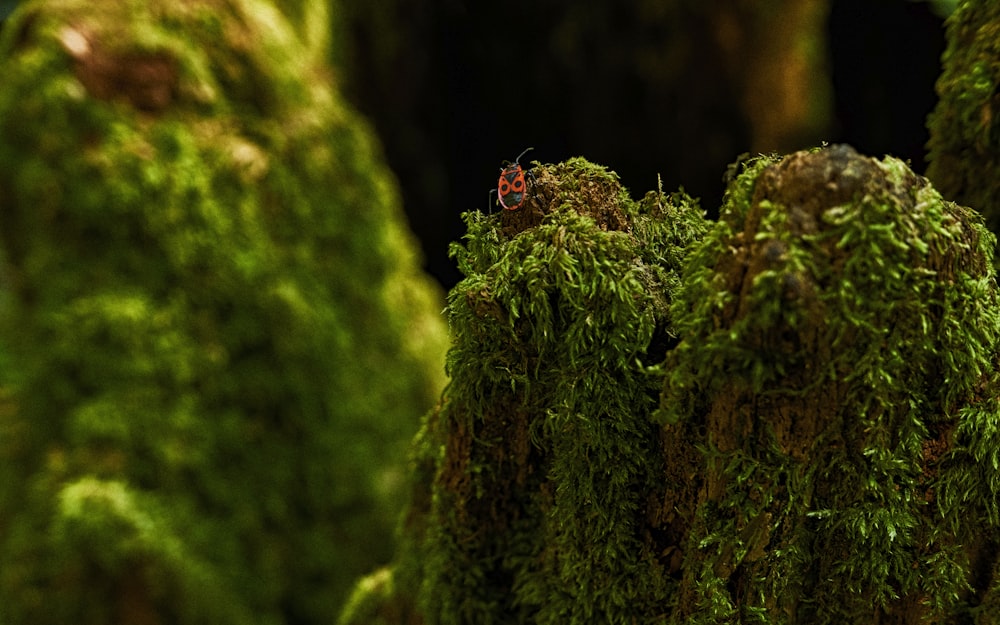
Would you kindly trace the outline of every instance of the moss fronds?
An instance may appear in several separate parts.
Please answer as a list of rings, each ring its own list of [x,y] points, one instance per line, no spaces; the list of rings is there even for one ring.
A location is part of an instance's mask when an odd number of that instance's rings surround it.
[[[670,584],[646,527],[651,494],[663,489],[659,434],[649,418],[662,380],[658,368],[672,335],[668,309],[686,247],[704,231],[705,223],[689,197],[652,192],[640,203],[633,202],[610,173],[579,158],[561,164],[534,167],[534,193],[521,214],[466,215],[469,230],[464,244],[451,250],[466,277],[449,295],[448,313],[454,339],[447,363],[452,380],[428,436],[438,442],[433,495],[421,556],[424,562],[420,604],[428,623],[517,623],[652,622],[664,613]]]
[[[973,211],[948,202],[897,159],[865,159],[843,145],[830,149],[752,161],[731,185],[721,220],[693,254],[673,309],[681,343],[670,353],[660,415],[669,427],[704,430],[705,484],[689,544],[689,562],[706,562],[687,569],[682,590],[692,622],[715,623],[734,604],[743,622],[790,623],[868,622],[881,614],[944,619],[969,598],[973,577],[965,541],[978,532],[994,531],[996,520],[988,444],[996,438],[997,414],[991,401],[998,334],[998,299],[991,262],[994,239]],[[971,508],[980,512],[942,533],[940,520]],[[961,496],[952,480],[969,480]]]

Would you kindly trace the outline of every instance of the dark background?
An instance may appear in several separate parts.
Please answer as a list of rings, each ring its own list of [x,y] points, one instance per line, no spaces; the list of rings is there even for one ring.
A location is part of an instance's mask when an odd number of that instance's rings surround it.
[[[400,184],[409,224],[421,241],[427,270],[447,288],[461,278],[447,254],[448,243],[463,236],[462,211],[484,210],[502,164],[533,145],[524,161],[558,162],[577,155],[615,170],[635,198],[656,187],[659,175],[667,192],[682,187],[698,199],[710,218],[716,214],[723,190],[722,177],[728,164],[745,152],[786,152],[827,142],[845,142],[870,155],[891,154],[909,160],[916,171],[923,172],[927,133],[924,120],[936,101],[934,90],[944,44],[943,20],[928,2],[905,0],[500,0],[333,0],[333,54],[338,81],[351,101],[371,120]],[[828,113],[822,121],[773,145],[755,145],[748,113],[740,103],[739,84],[756,78],[726,58],[715,18],[724,11],[744,17],[747,30],[753,17],[765,25],[757,40],[767,43],[767,20],[779,25],[787,8],[810,3],[823,6],[826,25],[809,36],[826,58],[819,70],[830,87]],[[0,0],[0,19],[10,12],[17,0]],[[744,53],[754,48],[743,40]]]
[[[746,116],[738,104],[734,77],[709,31],[712,13],[729,5],[762,6],[769,3],[734,0],[609,0],[585,3],[554,0],[481,2],[477,0],[389,0],[347,10],[346,90],[357,106],[372,120],[399,181],[411,227],[421,239],[428,271],[448,288],[461,277],[447,256],[447,244],[462,237],[461,212],[484,209],[501,164],[533,145],[525,161],[557,162],[578,155],[616,171],[635,198],[656,187],[659,174],[667,191],[683,186],[714,217],[721,198],[725,167],[747,150],[785,152],[826,142],[848,142],[862,152],[879,157],[887,153],[909,160],[917,172],[925,170],[926,117],[936,101],[934,86],[944,45],[943,20],[928,3],[908,0],[834,0],[828,3],[825,27],[815,41],[826,51],[825,73],[832,90],[830,113],[822,127],[779,146],[753,146]]]

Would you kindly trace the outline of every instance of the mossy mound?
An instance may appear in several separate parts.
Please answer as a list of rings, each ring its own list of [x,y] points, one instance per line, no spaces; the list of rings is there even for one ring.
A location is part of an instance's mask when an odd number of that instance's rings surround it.
[[[1000,4],[991,0],[965,0],[960,2],[947,21],[948,46],[943,56],[943,70],[936,87],[940,99],[928,121],[930,133],[927,175],[946,198],[971,207],[983,213],[992,232],[1000,234],[1000,113],[997,95],[1000,91]]]
[[[577,213],[591,218],[597,226],[604,230],[629,231],[630,224],[625,211],[632,201],[613,173],[598,167],[593,167],[583,159],[571,159],[563,163],[535,167],[527,170],[528,194],[522,207],[515,211],[501,210],[502,233],[506,237],[512,237],[522,231],[541,225],[549,215],[561,208],[570,207]]]
[[[468,214],[465,243],[451,250],[466,277],[449,294],[448,311],[453,337],[447,365],[452,378],[439,410],[430,415],[418,443],[417,495],[403,531],[410,548],[402,554],[392,581],[382,572],[361,586],[344,623],[361,623],[376,616],[386,622],[467,623],[577,623],[646,621],[665,610],[661,603],[671,583],[662,570],[655,541],[647,530],[650,503],[663,488],[659,430],[651,419],[662,380],[657,366],[673,338],[669,309],[685,251],[708,227],[696,205],[687,196],[651,192],[640,202],[632,201],[612,173],[579,158],[560,164],[534,167],[533,196],[522,209],[497,215]],[[420,621],[406,621],[418,612]]]
[[[444,330],[437,288],[418,269],[414,243],[405,229],[394,184],[363,121],[345,106],[282,17],[270,5],[252,0],[185,2],[142,0],[28,2],[8,21],[0,47],[0,244],[2,248],[0,470],[0,623],[330,623],[354,577],[391,555],[391,531],[400,505],[406,444],[444,385]]]
[[[866,159],[844,145],[823,150],[752,161],[730,187],[720,221],[693,256],[673,311],[682,342],[670,353],[662,406],[672,475],[697,474],[697,480],[674,493],[663,512],[684,563],[677,623],[960,623],[966,610],[980,601],[990,582],[981,572],[992,565],[991,536],[997,528],[996,446],[1000,433],[995,369],[1000,315],[992,259],[994,240],[974,211],[949,202],[897,159]]]

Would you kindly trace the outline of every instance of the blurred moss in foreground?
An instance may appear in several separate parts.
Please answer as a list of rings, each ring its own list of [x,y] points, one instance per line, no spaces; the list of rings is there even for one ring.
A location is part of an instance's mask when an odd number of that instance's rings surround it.
[[[943,55],[943,70],[936,84],[939,101],[927,120],[930,133],[927,175],[945,198],[974,208],[984,215],[987,224],[994,233],[1000,233],[1000,141],[1000,114],[997,95],[1000,91],[1000,4],[994,0],[960,0],[947,21],[947,47]]]
[[[29,2],[10,18],[0,45],[0,249],[3,261],[0,320],[5,357],[0,377],[0,623],[330,623],[335,617],[351,580],[392,554],[391,534],[401,499],[406,443],[442,388],[445,338],[438,291],[418,269],[414,242],[405,229],[394,184],[368,128],[342,101],[278,12],[256,0],[157,1],[147,0]]]

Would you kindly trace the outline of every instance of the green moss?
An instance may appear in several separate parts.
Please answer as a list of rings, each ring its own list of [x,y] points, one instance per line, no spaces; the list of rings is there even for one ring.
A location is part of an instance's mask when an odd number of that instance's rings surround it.
[[[430,482],[418,487],[413,511],[403,528],[411,547],[399,560],[397,574],[409,580],[424,623],[521,623],[653,622],[662,614],[670,585],[645,527],[649,494],[662,489],[658,430],[648,417],[655,405],[661,375],[656,367],[670,340],[669,300],[678,283],[676,270],[686,247],[705,230],[705,222],[689,198],[652,192],[639,204],[630,199],[613,174],[578,158],[560,164],[534,167],[533,196],[520,210],[496,215],[467,214],[468,235],[451,250],[466,277],[449,295],[448,314],[454,338],[447,362],[452,378],[439,410],[430,415],[418,444],[418,466]]]
[[[219,0],[206,3],[65,0],[27,3],[6,24],[0,49],[0,192],[3,293],[0,314],[4,351],[0,421],[0,571],[0,623],[206,622],[332,622],[353,578],[391,555],[391,530],[404,491],[406,442],[444,385],[444,333],[438,291],[419,270],[415,244],[406,231],[393,182],[367,127],[323,80],[292,30],[275,10],[254,0]]]
[[[654,193],[633,203],[611,173],[580,160],[535,167],[531,198],[518,210],[495,215],[469,214],[466,240],[452,251],[466,277],[449,295],[451,385],[417,437],[412,504],[402,526],[403,547],[393,568],[361,583],[343,625],[379,618],[388,623],[659,623],[696,624],[991,623],[1000,617],[995,578],[1000,418],[996,369],[1000,311],[992,257],[994,239],[975,212],[946,200],[898,159],[866,159],[845,145],[776,157],[758,157],[733,167],[720,220],[708,230],[687,198]]]
[[[410,622],[398,607],[400,599],[397,593],[394,571],[388,568],[384,568],[361,579],[356,586],[338,621],[339,625],[387,625]]]
[[[287,20],[295,30],[299,40],[308,51],[312,62],[319,63],[330,55],[331,32],[335,23],[342,20],[338,7],[333,0],[274,0],[270,3],[279,8]]]
[[[999,302],[991,264],[994,240],[973,211],[942,200],[936,191],[895,158],[875,162],[840,146],[825,150],[753,161],[730,187],[720,221],[693,255],[673,310],[682,342],[670,353],[661,411],[667,430],[701,449],[704,462],[700,490],[689,492],[686,506],[696,510],[688,534],[679,623],[863,623],[889,617],[904,622],[950,622],[985,589],[969,561],[979,557],[982,537],[996,530],[993,454],[987,452],[1000,424],[994,401]]]
[[[946,198],[969,206],[983,213],[991,230],[1000,233],[1000,190],[997,173],[1000,169],[1000,116],[996,110],[996,94],[1000,88],[1000,5],[990,0],[965,0],[959,3],[947,21],[948,46],[943,57],[943,71],[937,83],[939,102],[927,121],[930,131],[928,176]]]

